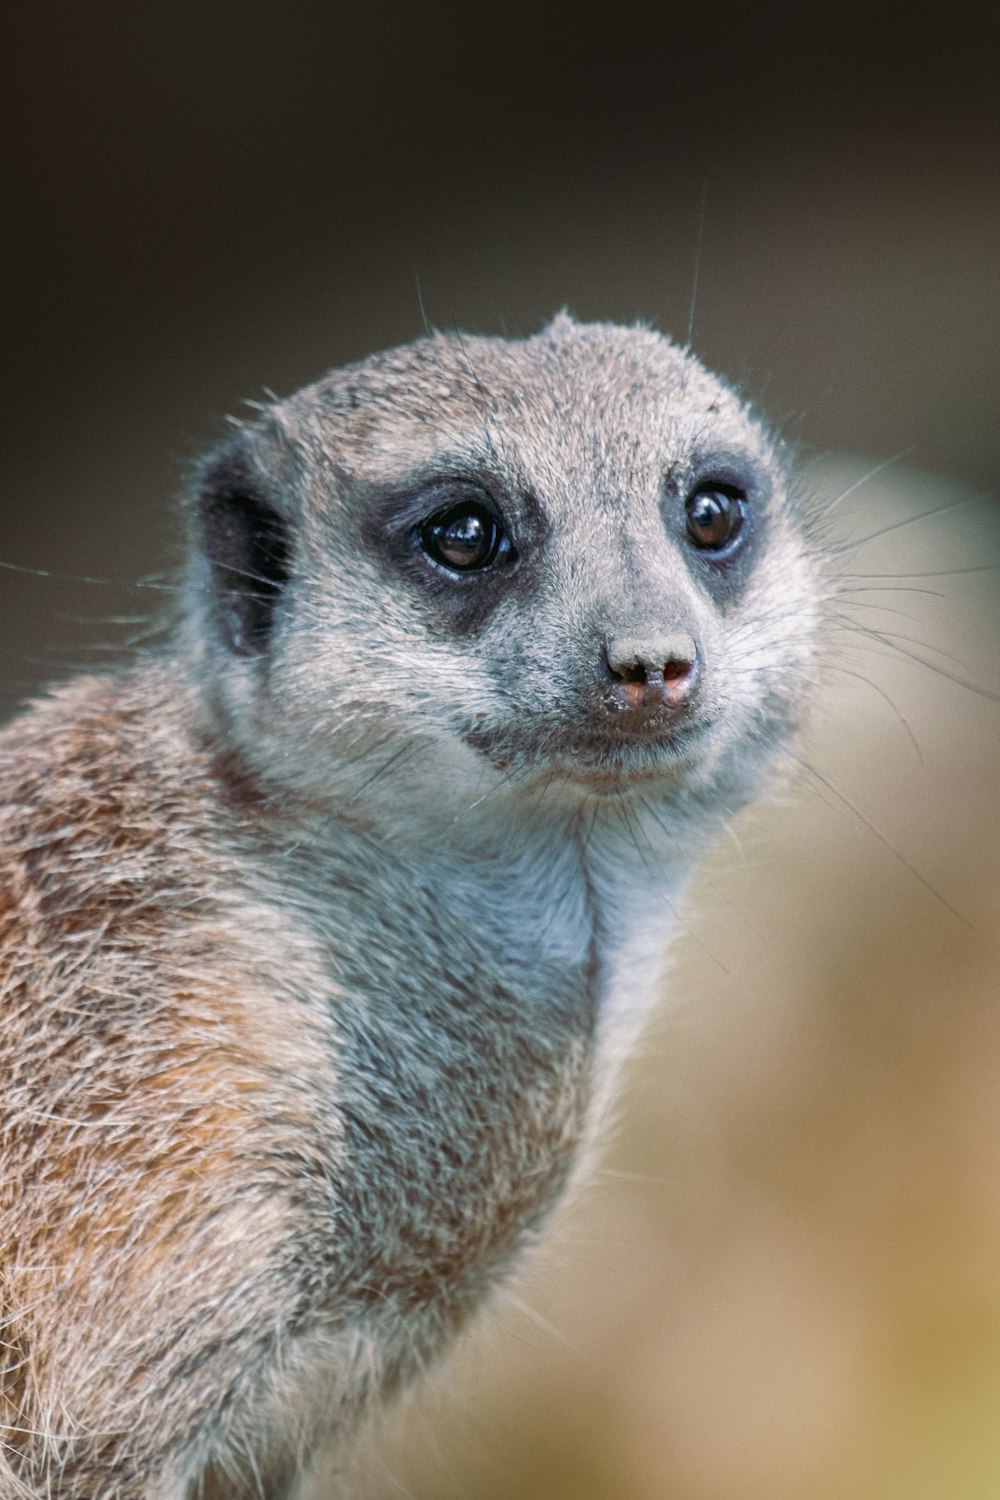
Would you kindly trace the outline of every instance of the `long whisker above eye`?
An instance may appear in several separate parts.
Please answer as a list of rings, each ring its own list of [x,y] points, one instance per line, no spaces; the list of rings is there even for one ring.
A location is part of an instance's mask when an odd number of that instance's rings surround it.
[[[692,348],[703,245],[706,214],[708,185],[706,180],[702,183],[696,238],[686,341],[685,348],[689,354]]]

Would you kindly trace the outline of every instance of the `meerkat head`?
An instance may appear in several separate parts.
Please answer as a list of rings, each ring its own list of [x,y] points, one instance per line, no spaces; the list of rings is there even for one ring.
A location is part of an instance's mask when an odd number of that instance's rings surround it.
[[[687,353],[648,329],[578,324],[565,316],[524,341],[435,335],[337,371],[238,429],[200,470],[195,502],[191,643],[215,713],[254,774],[331,803],[377,798],[390,763],[472,802],[480,791],[546,786],[551,796],[589,798],[640,786],[692,805],[749,798],[798,719],[812,662],[818,603],[817,569],[780,449],[733,391]]]

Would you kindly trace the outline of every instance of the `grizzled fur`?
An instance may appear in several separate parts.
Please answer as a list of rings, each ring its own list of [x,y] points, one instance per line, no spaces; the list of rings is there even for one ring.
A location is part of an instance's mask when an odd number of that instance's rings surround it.
[[[365,1411],[432,1361],[537,1234],[585,1161],[616,1075],[655,990],[676,905],[695,862],[728,813],[761,792],[796,726],[813,663],[820,590],[816,558],[778,448],[733,393],[686,353],[648,330],[576,325],[565,316],[525,342],[437,335],[343,369],[240,426],[199,471],[189,507],[191,549],[183,612],[167,646],[120,671],[57,691],[0,736],[0,1066],[3,1070],[0,1274],[4,1343],[0,1498],[163,1500],[292,1496],[322,1443],[346,1440]],[[512,545],[501,566],[455,572],[429,557],[422,527],[455,502],[486,503]],[[697,550],[685,531],[684,497],[708,477],[745,497],[747,530],[730,561]],[[629,710],[625,663],[698,657],[687,716]]]

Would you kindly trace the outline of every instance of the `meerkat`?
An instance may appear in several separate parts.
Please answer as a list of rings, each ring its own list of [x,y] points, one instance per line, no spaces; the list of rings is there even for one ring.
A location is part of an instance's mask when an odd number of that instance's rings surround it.
[[[289,1500],[328,1445],[347,1447],[364,1416],[435,1361],[541,1231],[592,1155],[618,1074],[655,996],[678,904],[692,870],[727,818],[767,787],[798,729],[815,669],[823,587],[820,550],[782,448],[734,391],[681,348],[643,326],[580,325],[565,315],[524,341],[436,334],[340,370],[241,423],[197,469],[187,503],[189,550],[180,608],[163,644],[104,676],[83,676],[37,703],[0,736],[0,1046],[3,1086],[0,1270],[3,1336],[1,1500]]]

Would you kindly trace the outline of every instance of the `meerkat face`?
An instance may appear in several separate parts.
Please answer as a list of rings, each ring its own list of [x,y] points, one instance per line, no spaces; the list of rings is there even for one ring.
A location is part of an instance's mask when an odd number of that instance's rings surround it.
[[[797,721],[813,659],[819,591],[816,565],[780,451],[731,390],[667,340],[645,329],[577,325],[563,316],[534,338],[519,342],[435,336],[332,374],[243,429],[203,470],[199,498],[199,584],[218,700],[242,749],[258,769],[321,795],[360,797],[363,780],[405,757],[414,776],[447,778],[452,795],[475,797],[483,787],[545,784],[588,797],[657,786],[673,798],[749,797]]]

